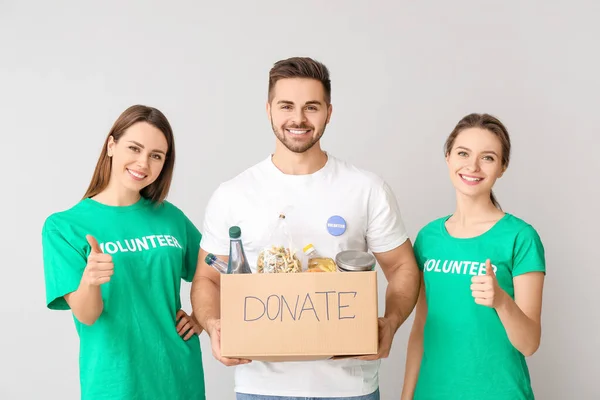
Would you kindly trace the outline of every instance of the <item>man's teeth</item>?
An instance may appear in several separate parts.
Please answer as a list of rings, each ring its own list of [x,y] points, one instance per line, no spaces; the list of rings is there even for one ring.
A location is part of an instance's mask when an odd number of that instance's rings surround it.
[[[468,176],[461,175],[464,180],[465,178],[465,180],[473,182],[479,181],[483,178],[468,177]]]
[[[309,131],[307,130],[300,130],[288,129],[289,132],[296,135],[304,134],[305,133]]]
[[[145,178],[145,175],[137,173],[131,170],[128,170],[129,173],[138,178],[141,178],[139,179]]]

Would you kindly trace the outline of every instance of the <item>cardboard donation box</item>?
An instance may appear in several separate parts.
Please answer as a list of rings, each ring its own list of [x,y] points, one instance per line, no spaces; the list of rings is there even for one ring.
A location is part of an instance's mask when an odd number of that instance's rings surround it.
[[[268,361],[293,361],[327,359],[336,356],[352,356],[376,354],[378,350],[378,304],[376,271],[360,272],[246,274],[221,274],[221,354],[226,357]]]

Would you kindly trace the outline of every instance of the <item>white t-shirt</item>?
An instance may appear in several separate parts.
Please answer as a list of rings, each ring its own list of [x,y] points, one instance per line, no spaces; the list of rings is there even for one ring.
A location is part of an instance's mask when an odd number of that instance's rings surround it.
[[[285,175],[272,163],[271,156],[221,185],[212,196],[207,207],[200,246],[206,251],[219,255],[229,255],[229,227],[236,225],[241,228],[243,246],[251,267],[256,273],[256,262],[261,248],[269,246],[270,230],[283,212],[297,254],[306,266],[302,248],[310,242],[320,254],[333,258],[340,251],[353,249],[377,253],[392,250],[405,242],[408,237],[395,197],[388,185],[375,174],[359,169],[328,154],[328,161],[322,169],[310,175]],[[304,397],[346,397],[370,394],[378,388],[379,361],[365,361],[355,359],[291,362],[254,362],[236,367],[235,392],[277,396]],[[340,225],[347,225],[345,230],[340,236]],[[330,220],[333,215],[343,218],[342,222],[338,219]]]

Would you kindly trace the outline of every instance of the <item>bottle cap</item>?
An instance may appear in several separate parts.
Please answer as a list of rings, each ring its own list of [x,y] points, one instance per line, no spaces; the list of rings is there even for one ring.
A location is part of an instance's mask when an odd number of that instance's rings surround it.
[[[241,237],[241,229],[237,226],[231,226],[229,230],[229,234],[230,238],[235,239],[237,239]]]
[[[308,253],[314,250],[314,248],[313,244],[309,244],[307,245],[303,248],[303,252],[306,253]]]
[[[211,265],[214,261],[217,258],[211,253],[209,253],[205,258],[205,262],[209,265]]]

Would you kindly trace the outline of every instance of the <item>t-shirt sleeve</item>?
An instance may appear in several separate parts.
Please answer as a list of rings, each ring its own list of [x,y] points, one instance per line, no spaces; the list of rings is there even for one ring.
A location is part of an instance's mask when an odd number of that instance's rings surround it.
[[[228,225],[230,209],[227,195],[225,194],[222,185],[213,193],[206,207],[202,233],[201,248],[207,252],[217,255],[228,255],[229,251],[229,238],[228,233],[229,225]]]
[[[541,240],[537,232],[533,227],[529,225],[518,233],[515,241],[513,253],[513,266],[512,275],[515,276],[521,275],[530,272],[546,272],[545,257],[545,251]]]
[[[45,279],[46,295],[46,304],[49,309],[58,310],[68,310],[70,308],[63,296],[78,289],[84,270],[87,264],[87,258],[83,252],[83,249],[79,250],[70,243],[58,229],[51,227],[45,226],[42,232],[43,262]]]
[[[192,281],[196,270],[201,239],[202,239],[202,235],[200,232],[187,216],[184,216],[185,220],[186,232],[187,237],[186,240],[187,246],[185,250],[185,263],[182,277],[185,281],[190,282]]]
[[[389,251],[401,245],[408,239],[408,235],[404,225],[396,198],[388,184],[384,182],[382,184],[371,191],[368,207],[367,243],[370,250],[375,253]]]

